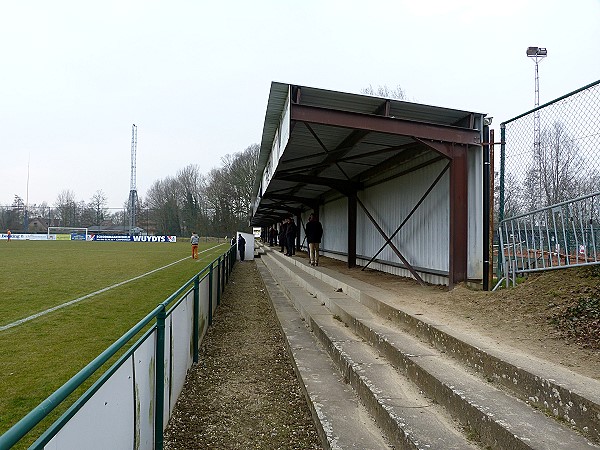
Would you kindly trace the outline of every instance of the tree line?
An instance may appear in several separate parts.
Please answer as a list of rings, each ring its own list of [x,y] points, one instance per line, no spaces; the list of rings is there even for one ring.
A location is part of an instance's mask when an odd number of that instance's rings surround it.
[[[144,197],[138,196],[137,226],[155,234],[178,235],[187,235],[194,231],[206,236],[229,236],[240,230],[250,231],[251,200],[260,147],[254,143],[241,152],[227,155],[221,159],[221,167],[212,169],[208,174],[202,174],[198,166],[191,164],[178,171],[175,175],[154,181]],[[17,232],[43,232],[47,226],[125,228],[129,220],[129,214],[127,202],[120,208],[108,208],[106,195],[100,189],[88,201],[76,201],[75,193],[70,188],[62,191],[52,205],[45,202],[39,205],[25,205],[22,198],[16,194],[12,205],[0,208],[0,229],[10,229]]]

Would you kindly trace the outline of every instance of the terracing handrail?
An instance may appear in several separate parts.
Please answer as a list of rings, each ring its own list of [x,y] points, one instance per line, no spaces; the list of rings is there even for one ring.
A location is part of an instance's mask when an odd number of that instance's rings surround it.
[[[502,220],[499,225],[498,233],[500,242],[499,255],[503,276],[496,285],[495,290],[504,282],[509,286],[511,281],[515,285],[517,275],[521,274],[572,267],[600,264],[600,191]]]

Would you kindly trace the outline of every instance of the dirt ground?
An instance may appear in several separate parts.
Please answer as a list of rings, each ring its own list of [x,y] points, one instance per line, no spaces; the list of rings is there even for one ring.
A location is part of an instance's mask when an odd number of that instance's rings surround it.
[[[314,423],[285,348],[283,338],[255,262],[238,262],[235,266],[229,283],[201,348],[200,363],[192,367],[165,434],[165,450],[212,449],[321,449],[320,443]]]
[[[240,449],[244,448],[293,449],[320,449],[316,430],[284,346],[283,339],[254,261],[236,264],[222,302],[202,346],[200,363],[191,369],[165,436],[165,449]],[[600,267],[570,269],[532,276],[516,287],[495,292],[485,292],[460,286],[452,290],[437,286],[419,286],[415,281],[371,270],[348,269],[344,262],[322,257],[320,266],[345,273],[395,293],[410,307],[420,309],[424,315],[449,320],[465,329],[473,330],[523,351],[562,365],[574,371],[600,380]],[[299,252],[295,258],[305,258],[304,253]]]

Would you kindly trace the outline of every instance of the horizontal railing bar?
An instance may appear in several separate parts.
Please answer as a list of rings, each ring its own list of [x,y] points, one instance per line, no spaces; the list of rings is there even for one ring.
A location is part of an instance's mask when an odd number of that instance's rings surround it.
[[[567,204],[576,202],[584,200],[588,198],[596,196],[600,196],[600,191],[597,192],[569,200],[549,206],[545,207],[515,216],[508,218],[502,220],[499,224],[500,226],[504,223],[532,215],[538,213],[563,206]]]

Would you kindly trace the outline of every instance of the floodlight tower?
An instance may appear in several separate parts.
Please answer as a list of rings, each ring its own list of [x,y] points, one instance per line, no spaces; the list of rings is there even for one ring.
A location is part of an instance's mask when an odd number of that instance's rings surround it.
[[[526,53],[527,57],[531,58],[535,64],[535,88],[534,105],[536,109],[539,105],[539,74],[538,65],[541,60],[547,56],[547,49],[538,47],[528,47]],[[534,113],[534,147],[535,155],[539,155],[541,140],[540,136],[541,132],[540,121],[540,114],[538,109]]]
[[[136,224],[137,208],[138,197],[136,187],[136,162],[137,140],[137,127],[134,123],[132,126],[131,153],[131,170],[130,189],[128,205],[129,207],[129,230],[130,234],[133,234]]]

